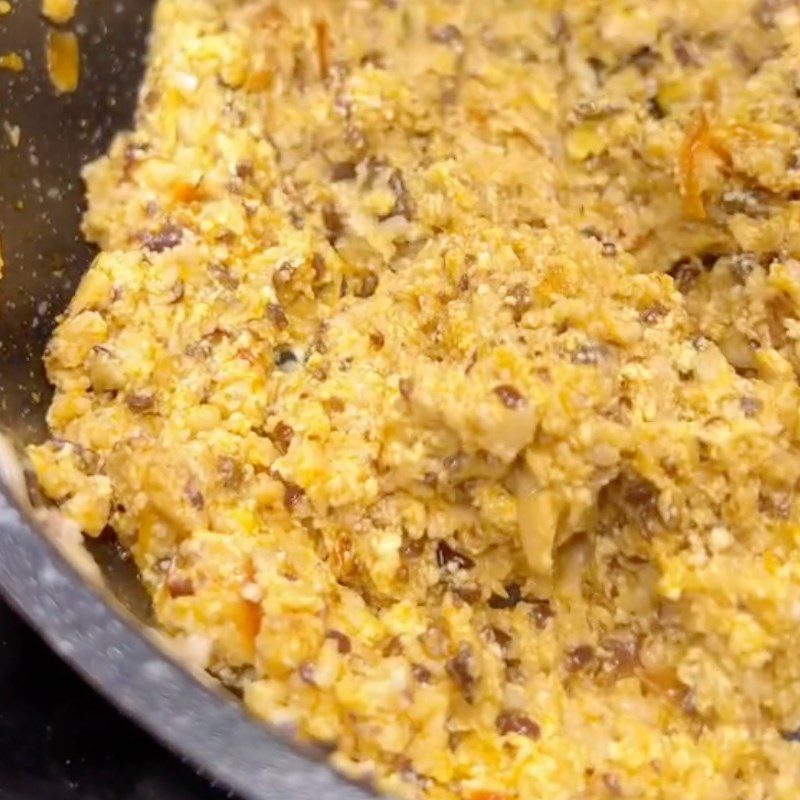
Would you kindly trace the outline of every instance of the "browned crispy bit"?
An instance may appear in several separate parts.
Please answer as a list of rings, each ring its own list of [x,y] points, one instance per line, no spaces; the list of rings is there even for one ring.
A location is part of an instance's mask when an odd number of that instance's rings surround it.
[[[314,665],[308,661],[303,661],[298,668],[298,673],[302,681],[307,684],[312,686],[316,686],[316,679]]]
[[[611,796],[616,798],[622,796],[622,788],[619,776],[614,773],[602,773],[602,779],[603,783]]]
[[[354,293],[357,297],[364,298],[369,298],[374,294],[378,286],[379,281],[378,277],[374,272],[370,271],[365,274],[358,288]]]
[[[661,304],[657,302],[652,305],[647,307],[640,313],[639,318],[642,323],[646,325],[653,325],[667,315],[668,309]]]
[[[232,489],[238,488],[241,484],[243,479],[243,471],[241,463],[235,459],[228,456],[220,456],[217,460],[217,472],[220,478],[220,482],[224,487]]]
[[[487,626],[482,630],[482,634],[486,641],[497,644],[504,652],[509,649],[513,639],[507,632],[496,626]]]
[[[432,471],[426,471],[421,478],[421,482],[426,486],[433,488],[437,487],[438,481],[438,476],[436,472]]]
[[[325,259],[320,253],[314,253],[312,259],[312,264],[311,264],[315,282],[320,282],[325,275]]]
[[[402,558],[407,560],[419,558],[423,553],[425,549],[425,540],[421,538],[419,539],[407,539],[401,547],[400,550],[400,554]]]
[[[291,482],[285,482],[284,487],[284,505],[287,510],[293,510],[300,502],[304,496],[304,492],[302,488],[296,484]]]
[[[147,143],[128,142],[125,146],[123,153],[123,165],[122,170],[123,176],[128,180],[131,176],[135,168],[140,162],[151,146]]]
[[[775,27],[777,23],[777,15],[783,5],[782,0],[758,0],[753,10],[753,17],[758,24],[765,29],[771,29]]]
[[[292,280],[294,271],[290,263],[283,262],[277,266],[272,279],[273,284],[278,291],[289,286]]]
[[[298,358],[294,351],[288,347],[280,347],[275,351],[274,358],[274,365],[284,372],[291,372],[298,368]]]
[[[333,205],[326,205],[321,209],[322,220],[327,232],[327,238],[330,244],[334,244],[341,236],[344,231],[344,223],[340,214]]]
[[[223,265],[215,262],[215,263],[210,264],[208,268],[213,277],[224,287],[230,290],[234,290],[238,287],[239,283],[238,279],[232,275],[229,269]]]
[[[526,403],[525,397],[514,387],[510,385],[501,385],[494,388],[494,391],[505,407],[513,410],[520,408]]]
[[[388,182],[391,189],[395,196],[395,203],[391,211],[388,216],[400,216],[410,220],[413,216],[413,210],[411,198],[406,187],[402,174],[399,170],[394,170],[391,175]]]
[[[582,670],[593,662],[595,655],[594,648],[588,645],[580,645],[570,649],[566,653],[566,667],[569,672],[577,672]]]
[[[393,636],[388,639],[381,649],[381,654],[387,657],[402,655],[403,651],[403,647],[402,642],[399,636]]]
[[[673,277],[676,286],[681,293],[685,294],[693,288],[703,271],[702,266],[698,259],[692,258],[683,258],[674,263],[668,273]]]
[[[657,694],[665,697],[679,706],[688,714],[693,715],[696,711],[692,689],[680,680],[674,667],[669,666],[658,669],[649,669],[640,673],[642,681],[645,687]]]
[[[183,495],[191,507],[197,510],[202,510],[206,504],[203,495],[195,483],[194,479],[190,479],[186,484],[184,488]]]
[[[468,643],[462,642],[459,646],[458,650],[455,656],[447,661],[445,667],[447,672],[462,694],[467,701],[471,702],[473,697],[476,680],[473,670],[473,652],[471,647]]]
[[[195,594],[195,589],[192,581],[189,577],[185,575],[170,569],[166,579],[166,587],[169,594],[172,598],[176,598],[192,596]]]
[[[522,599],[521,589],[518,583],[511,582],[504,585],[505,596],[494,593],[489,597],[488,604],[492,609],[505,609],[514,608]]]
[[[775,518],[782,519],[786,519],[790,516],[792,504],[792,498],[790,493],[786,492],[772,492],[760,491],[758,502],[759,511]]]
[[[446,634],[439,625],[434,624],[429,626],[420,636],[420,640],[428,655],[432,658],[441,658],[447,653],[448,647],[448,640]]]
[[[762,408],[762,402],[757,398],[749,396],[745,396],[740,399],[740,406],[745,416],[749,418],[756,417]]]
[[[471,605],[477,604],[480,600],[483,594],[478,586],[468,586],[460,585],[453,588],[453,594],[458,598]]]
[[[602,642],[602,648],[607,654],[606,663],[613,677],[618,678],[625,677],[633,673],[639,662],[639,641],[635,638],[627,637],[625,638],[608,638]]]
[[[412,675],[417,682],[425,684],[429,684],[433,678],[431,671],[427,668],[418,664],[413,664],[411,668]]]
[[[336,182],[354,180],[357,174],[356,169],[356,164],[351,161],[343,161],[339,162],[335,162],[331,167],[331,181]]]
[[[657,509],[659,494],[658,488],[648,480],[639,477],[635,477],[626,481],[624,485],[623,497],[625,502],[640,514],[645,516],[653,514]]]
[[[702,64],[702,56],[695,42],[685,36],[679,35],[674,35],[672,42],[672,48],[676,59],[681,66],[698,66]]]
[[[514,709],[505,709],[499,713],[496,719],[495,726],[497,730],[501,735],[514,734],[525,736],[534,740],[539,739],[541,734],[540,726],[521,711]]]
[[[280,421],[274,427],[270,438],[278,449],[281,454],[285,454],[288,450],[294,434],[294,430],[286,422]]]
[[[525,313],[531,308],[531,296],[529,286],[525,283],[517,283],[510,288],[507,297],[507,301],[512,311],[513,318],[515,322],[520,322]],[[470,285],[467,277],[466,288]]]
[[[144,392],[130,392],[125,397],[126,404],[131,411],[140,412],[144,412],[152,410],[155,404],[155,398],[152,393]]]
[[[535,624],[538,629],[544,629],[550,619],[554,617],[555,613],[549,601],[541,599],[535,599],[527,598],[526,602],[530,604],[531,610],[531,615]]]
[[[276,303],[268,304],[266,313],[268,319],[280,330],[285,330],[288,326],[288,320],[284,311],[281,305]]]
[[[470,558],[454,549],[446,541],[440,541],[437,546],[436,553],[436,557],[437,565],[441,568],[451,568],[467,570],[471,569],[475,566],[475,562]]]
[[[634,51],[629,60],[641,74],[646,75],[650,73],[660,60],[659,54],[652,48],[648,46],[643,46]]]
[[[252,177],[254,173],[254,166],[252,162],[244,160],[237,163],[235,170],[237,176],[241,179],[246,179]]]
[[[142,244],[146,249],[156,253],[160,253],[177,246],[181,243],[183,236],[183,229],[173,223],[165,223],[161,228],[154,232],[146,233],[141,236],[141,240]]]
[[[446,24],[429,29],[429,37],[433,42],[450,45],[455,47],[459,47],[463,45],[463,34],[458,26],[451,24]]]
[[[184,298],[185,292],[185,285],[182,279],[177,279],[170,289],[169,304],[180,302]]]
[[[350,638],[340,631],[333,629],[326,631],[325,637],[336,642],[338,652],[341,654],[347,654],[351,652],[352,648],[352,644]]]
[[[607,354],[607,350],[601,345],[582,345],[575,350],[571,355],[571,362],[577,365],[597,365]]]

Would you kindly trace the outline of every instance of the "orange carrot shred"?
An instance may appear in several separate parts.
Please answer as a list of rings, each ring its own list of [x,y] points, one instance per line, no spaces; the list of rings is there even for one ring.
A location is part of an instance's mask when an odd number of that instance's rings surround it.
[[[702,151],[705,147],[705,141],[708,131],[708,123],[705,115],[702,111],[697,120],[691,127],[687,133],[682,144],[679,156],[680,191],[683,198],[684,210],[687,215],[696,219],[705,219],[706,212],[702,197],[698,171],[698,161]]]
[[[696,120],[688,130],[680,149],[679,158],[679,184],[685,212],[688,216],[698,220],[705,219],[707,215],[702,195],[702,189],[700,177],[700,163],[705,153],[719,158],[728,168],[733,163],[727,149],[711,134],[706,114],[701,110]]]

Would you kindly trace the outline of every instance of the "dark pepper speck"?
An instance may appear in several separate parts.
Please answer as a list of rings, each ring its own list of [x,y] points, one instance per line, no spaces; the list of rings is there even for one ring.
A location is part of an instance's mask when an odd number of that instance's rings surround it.
[[[515,387],[508,385],[501,385],[494,388],[494,392],[498,397],[506,408],[514,410],[520,408],[525,405],[526,401],[525,397]]]
[[[129,409],[135,412],[145,412],[153,409],[155,402],[154,396],[150,393],[138,392],[133,392],[126,395],[125,402]]]
[[[143,235],[141,240],[144,247],[152,252],[159,253],[175,247],[181,243],[183,236],[183,229],[172,223],[165,223],[158,231]]]
[[[350,638],[343,633],[334,629],[326,631],[325,638],[330,639],[336,642],[338,652],[341,654],[347,654],[351,652],[352,648],[352,644]]]
[[[293,428],[283,421],[279,421],[275,426],[270,437],[273,443],[278,449],[281,454],[285,454],[288,450],[294,434]]]
[[[453,567],[457,569],[461,569],[466,570],[474,568],[475,562],[470,558],[454,549],[446,541],[440,541],[437,546],[436,553],[436,561],[439,568]]]

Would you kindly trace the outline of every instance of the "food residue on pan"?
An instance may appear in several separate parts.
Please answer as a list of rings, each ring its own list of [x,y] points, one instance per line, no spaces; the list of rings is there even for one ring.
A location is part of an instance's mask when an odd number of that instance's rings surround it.
[[[21,72],[24,68],[24,62],[20,54],[14,51],[6,53],[0,54],[0,69],[5,69],[14,72]]]
[[[44,493],[91,537],[111,528],[136,562],[164,631],[208,643],[209,667],[261,717],[333,746],[337,766],[408,798],[483,800],[679,800],[795,800],[800,782],[800,503],[800,105],[797,101],[800,19],[795,3],[742,0],[607,2],[597,0],[160,0],[136,125],[85,171],[89,204],[83,231],[101,248],[55,332],[45,359],[56,392],[48,416],[52,439],[28,451]]]
[[[79,43],[76,34],[70,31],[49,30],[47,34],[46,45],[46,58],[48,74],[52,84],[58,93],[70,93],[75,91],[79,83],[80,65]]]
[[[18,147],[21,140],[21,129],[19,125],[12,124],[7,120],[3,120],[2,126],[10,145],[13,147]]]
[[[70,21],[74,16],[77,5],[77,0],[42,0],[42,5],[41,12],[44,17],[54,24],[64,24]]]

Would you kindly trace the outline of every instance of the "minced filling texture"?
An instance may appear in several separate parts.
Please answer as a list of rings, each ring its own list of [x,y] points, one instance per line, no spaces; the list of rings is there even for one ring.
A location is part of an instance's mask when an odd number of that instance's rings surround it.
[[[48,416],[52,439],[28,450],[43,492],[91,537],[110,530],[134,558],[162,629],[200,645],[209,670],[240,691],[256,715],[331,746],[337,766],[407,798],[487,800],[795,800],[800,779],[800,504],[800,10],[782,0],[159,0],[135,125],[84,171],[89,193],[84,233],[101,248],[50,342],[45,362],[56,391]]]

